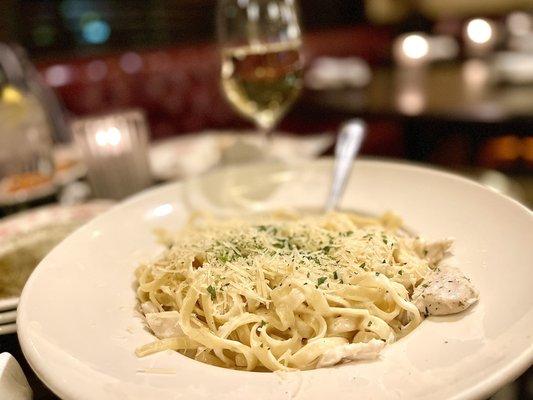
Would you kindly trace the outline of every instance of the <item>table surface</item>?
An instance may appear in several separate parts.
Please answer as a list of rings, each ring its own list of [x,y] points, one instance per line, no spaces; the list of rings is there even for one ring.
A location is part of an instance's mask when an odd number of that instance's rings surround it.
[[[396,67],[387,67],[376,69],[369,85],[361,90],[352,88],[309,91],[303,99],[307,106],[314,106],[318,109],[365,116],[423,117],[454,121],[489,123],[501,123],[518,121],[533,123],[533,84],[516,86],[498,83],[489,65],[485,62],[478,60],[471,60],[461,63],[447,63],[430,66],[425,69],[403,69]]]

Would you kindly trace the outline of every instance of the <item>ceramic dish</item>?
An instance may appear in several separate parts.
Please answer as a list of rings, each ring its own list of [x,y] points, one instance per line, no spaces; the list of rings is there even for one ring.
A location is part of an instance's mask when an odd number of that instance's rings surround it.
[[[11,323],[9,324],[4,324],[0,325],[0,335],[4,335],[11,334],[15,333],[17,330],[16,323]]]
[[[55,168],[54,182],[59,185],[65,185],[85,176],[87,172],[87,168],[83,161],[82,155],[79,149],[73,144],[65,145],[55,146],[53,152]]]
[[[89,203],[70,206],[53,205],[39,208],[13,215],[0,221],[0,311],[11,310],[17,308],[20,290],[33,268],[46,254],[52,248],[72,231],[90,219],[106,210],[113,204],[109,201],[94,201]]]
[[[87,224],[64,241],[47,256],[30,277],[21,298],[17,323],[20,343],[27,359],[42,380],[62,399],[215,399],[219,400],[262,399],[425,399],[483,399],[523,372],[532,362],[533,302],[529,280],[533,253],[533,214],[516,202],[470,181],[445,173],[415,166],[371,161],[357,161],[343,200],[342,208],[377,214],[392,209],[404,218],[409,229],[431,239],[455,236],[454,255],[449,262],[462,268],[480,290],[480,303],[462,315],[427,318],[414,332],[385,348],[378,360],[295,373],[263,373],[236,371],[203,364],[171,351],[137,359],[134,348],[153,340],[135,311],[134,270],[140,262],[153,258],[161,249],[154,241],[152,230],[158,226],[176,230],[193,210],[207,210],[222,215],[275,208],[321,208],[329,187],[332,162],[318,161],[295,167],[258,166],[219,170],[193,181],[168,185],[140,194]]]
[[[0,181],[0,206],[11,206],[29,202],[51,196],[57,192],[57,186],[53,179],[37,173],[28,173],[4,178]]]
[[[54,147],[53,152],[55,171],[51,178],[35,173],[28,173],[17,176],[6,177],[0,181],[0,205],[5,206],[9,206],[29,202],[51,196],[56,193],[59,187],[66,185],[86,175],[87,169],[83,161],[79,150],[73,145],[62,145]]]
[[[218,132],[209,131],[180,136],[155,142],[151,144],[149,156],[153,175],[155,179],[162,181],[190,177],[206,171],[220,162],[222,153],[237,142],[242,141],[253,146],[261,143],[261,137],[257,132],[249,131],[224,131]],[[334,136],[321,134],[313,135],[298,136],[277,132],[273,136],[273,153],[283,159],[306,158],[313,158],[320,155],[333,144]]]

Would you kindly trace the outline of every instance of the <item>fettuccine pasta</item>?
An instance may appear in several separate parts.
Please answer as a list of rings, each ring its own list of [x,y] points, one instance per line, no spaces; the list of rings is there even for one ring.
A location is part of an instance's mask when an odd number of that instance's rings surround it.
[[[137,355],[143,356],[164,350],[174,350],[200,361],[225,367],[249,370],[302,370],[331,365],[342,361],[375,358],[386,343],[390,343],[407,334],[419,325],[424,317],[411,298],[414,290],[437,266],[449,246],[448,242],[429,244],[402,231],[400,218],[388,213],[379,219],[365,218],[353,214],[336,212],[319,215],[304,215],[282,212],[277,214],[236,219],[217,219],[204,216],[196,217],[175,236],[164,234],[161,238],[169,249],[153,263],[140,266],[136,272],[138,283],[137,295],[148,327],[159,339],[137,349]]]

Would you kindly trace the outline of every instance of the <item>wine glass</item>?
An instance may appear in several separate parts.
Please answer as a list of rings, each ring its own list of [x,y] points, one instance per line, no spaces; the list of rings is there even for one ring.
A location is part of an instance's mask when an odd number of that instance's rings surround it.
[[[271,132],[297,98],[302,87],[303,63],[301,33],[295,0],[219,0],[217,15],[218,36],[222,61],[221,76],[222,88],[230,104],[243,116],[252,120],[263,134],[264,140],[268,141]]]

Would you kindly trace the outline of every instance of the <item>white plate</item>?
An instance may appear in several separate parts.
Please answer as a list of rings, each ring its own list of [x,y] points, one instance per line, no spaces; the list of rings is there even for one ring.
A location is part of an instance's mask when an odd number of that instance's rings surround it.
[[[47,233],[41,230],[47,228],[56,226],[77,224],[81,225],[95,216],[110,208],[114,203],[107,200],[95,200],[87,203],[68,206],[56,205],[45,206],[18,213],[0,220],[0,257],[4,256],[7,252],[13,251],[13,246],[18,246],[22,243],[28,247],[33,243],[37,243],[43,240],[43,236]],[[19,300],[19,296],[8,297],[0,298],[0,311],[12,310],[16,309]]]
[[[0,325],[0,335],[4,335],[16,333],[17,329],[16,323],[9,323],[11,324],[6,324]]]
[[[7,324],[14,323],[16,320],[16,314],[17,316],[16,310],[14,310],[10,311],[0,312],[0,326],[3,324]]]
[[[15,310],[17,307],[19,301],[19,297],[8,297],[10,298],[0,299],[0,311],[6,311]]]
[[[486,397],[525,370],[532,362],[533,298],[531,291],[531,264],[533,257],[533,214],[518,203],[470,181],[448,174],[415,166],[369,161],[358,162],[344,198],[343,207],[377,214],[391,209],[403,216],[409,228],[431,239],[454,236],[456,240],[452,262],[465,270],[481,292],[480,303],[463,315],[427,319],[413,333],[385,349],[379,360],[311,371],[283,374],[234,371],[203,364],[170,351],[139,359],[134,356],[134,348],[154,339],[135,314],[134,270],[141,261],[150,259],[161,250],[154,242],[151,230],[156,227],[178,228],[192,210],[207,209],[222,214],[242,212],[241,205],[253,209],[288,207],[321,207],[329,187],[331,161],[318,161],[293,169],[276,168],[268,174],[265,166],[222,170],[187,184],[175,183],[139,195],[85,225],[52,251],[33,273],[22,294],[18,316],[19,337],[24,354],[41,379],[63,399],[232,399],[355,399],[472,399]]]
[[[85,176],[87,172],[87,168],[84,163],[80,151],[73,144],[55,146],[52,151],[56,169],[52,179],[46,182],[36,186],[32,186],[12,192],[7,190],[8,186],[7,181],[0,181],[0,205],[8,206],[28,202],[49,196],[57,192],[58,188],[72,182]]]
[[[261,135],[254,131],[207,131],[189,134],[158,141],[151,144],[149,155],[153,177],[162,181],[189,177],[197,175],[210,169],[220,161],[222,152],[239,140],[256,145],[261,145]],[[272,143],[272,152],[282,159],[307,158],[314,158],[320,155],[332,145],[335,137],[327,134],[305,135],[299,136],[278,132],[274,132]]]
[[[9,178],[5,178],[0,181],[0,205],[5,206],[11,206],[32,201],[50,196],[57,192],[57,187],[53,179],[50,180],[41,184],[12,192],[8,189],[11,185]]]
[[[56,169],[54,176],[54,182],[58,185],[66,185],[85,176],[87,172],[87,168],[85,164],[80,149],[74,144],[68,144],[64,145],[59,145],[54,147],[53,152],[54,161]]]

